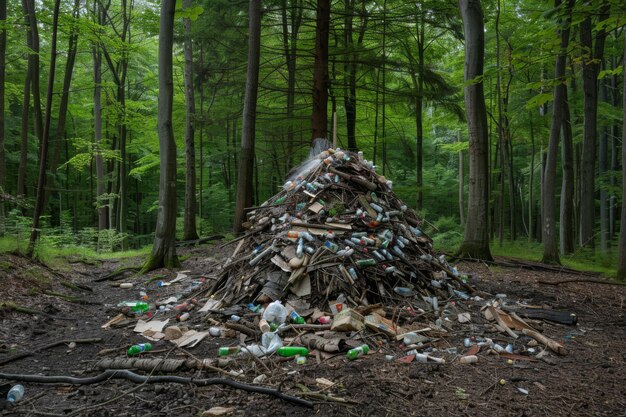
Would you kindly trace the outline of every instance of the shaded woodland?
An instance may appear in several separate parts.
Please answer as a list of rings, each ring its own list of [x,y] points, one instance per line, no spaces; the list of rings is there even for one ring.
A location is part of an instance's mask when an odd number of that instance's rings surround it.
[[[512,242],[542,246],[544,263],[560,263],[561,257],[584,253],[604,257],[621,278],[626,275],[626,212],[623,202],[626,185],[625,61],[626,9],[620,0],[592,2],[557,0],[552,4],[531,0],[484,2],[362,0],[200,1],[158,2],[133,0],[72,2],[23,0],[0,2],[0,188],[0,225],[6,240],[32,257],[41,245],[86,247],[99,251],[125,250],[155,243],[146,268],[177,265],[174,242],[217,233],[240,232],[245,208],[258,205],[279,191],[289,171],[305,159],[314,138],[324,137],[344,149],[361,150],[394,185],[394,192],[432,224],[436,244],[470,257],[491,258],[490,248]]]

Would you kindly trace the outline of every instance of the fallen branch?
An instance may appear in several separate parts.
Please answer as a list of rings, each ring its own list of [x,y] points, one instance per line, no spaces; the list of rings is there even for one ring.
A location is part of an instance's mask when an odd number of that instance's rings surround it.
[[[555,341],[535,331],[528,329],[522,329],[522,333],[526,335],[531,337],[541,343],[545,345],[551,350],[560,355],[567,355],[567,351],[562,345]]]
[[[127,272],[138,272],[141,268],[142,267],[134,266],[125,266],[127,267],[122,267],[108,274],[94,280],[94,282],[101,282],[110,280],[114,280],[121,279],[122,276]]]
[[[611,281],[596,279],[588,278],[590,279],[569,279],[558,281],[547,281],[539,280],[535,282],[548,285],[559,285],[569,283],[591,283],[598,284],[611,285],[626,286],[626,282]]]
[[[249,327],[245,325],[236,323],[226,322],[225,325],[226,328],[241,332],[242,333],[250,337],[259,338],[262,334],[262,332],[258,330]]]
[[[200,245],[215,240],[223,239],[224,237],[223,235],[217,234],[219,235],[214,235],[202,238],[192,240],[180,241],[176,242],[176,246],[178,247],[193,246]]]
[[[108,370],[100,374],[92,377],[79,378],[67,376],[49,376],[22,374],[18,374],[0,373],[1,379],[33,383],[61,383],[75,385],[79,385],[96,384],[111,379],[125,379],[138,384],[149,383],[168,383],[193,384],[198,386],[223,385],[250,392],[260,393],[272,396],[299,405],[311,408],[314,407],[312,403],[304,399],[288,395],[274,389],[266,387],[250,385],[224,378],[217,378],[195,379],[191,377],[169,376],[142,376],[127,370]]]
[[[23,352],[0,360],[0,366],[4,365],[11,362],[27,357],[31,356],[36,353],[45,350],[64,344],[74,343],[79,344],[85,344],[98,343],[102,342],[102,338],[94,338],[92,339],[84,339],[70,340],[72,339],[60,340],[43,346],[27,352]]]

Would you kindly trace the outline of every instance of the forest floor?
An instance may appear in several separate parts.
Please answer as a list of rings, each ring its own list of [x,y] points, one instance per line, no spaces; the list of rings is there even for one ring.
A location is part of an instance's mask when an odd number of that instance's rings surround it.
[[[511,363],[501,357],[481,352],[479,363],[472,365],[460,364],[456,355],[448,353],[446,365],[386,362],[384,348],[356,361],[348,361],[342,353],[318,364],[313,356],[304,366],[292,361],[271,363],[272,371],[262,384],[304,399],[303,386],[346,401],[309,398],[315,405],[310,409],[263,394],[247,392],[220,385],[200,387],[189,384],[136,384],[123,380],[109,380],[93,385],[38,384],[25,382],[25,397],[15,407],[0,411],[0,415],[95,416],[194,416],[215,406],[231,408],[234,416],[451,416],[626,416],[626,287],[593,283],[571,283],[555,286],[537,282],[582,278],[578,275],[496,267],[473,263],[460,263],[457,269],[474,274],[473,286],[490,294],[505,293],[509,299],[577,313],[578,325],[572,326],[544,323],[543,332],[563,344],[570,353],[566,356],[552,356],[553,364],[540,361],[515,360]],[[93,280],[124,265],[140,265],[141,259],[94,261],[77,258],[54,270],[15,255],[3,254],[0,258],[0,363],[21,352],[32,352],[30,356],[1,365],[0,372],[84,377],[100,373],[94,367],[104,349],[110,349],[109,357],[123,357],[129,345],[147,341],[132,330],[133,326],[103,330],[101,326],[116,314],[113,308],[118,302],[134,298],[146,276],[125,278],[124,282],[135,282],[135,289],[124,289]],[[182,267],[194,274],[209,274],[221,258],[216,245],[181,250],[187,257]],[[237,344],[238,339],[208,338],[186,352],[198,358],[216,358],[218,346]],[[448,333],[441,348],[456,347],[459,353],[464,352],[463,339],[483,331],[479,325],[468,325],[466,331]],[[170,342],[158,341],[149,357],[181,354]],[[205,378],[223,375],[207,371],[175,371],[168,374]],[[146,288],[151,301],[172,287],[158,288],[153,281]],[[251,367],[238,381],[249,383],[262,371],[260,364],[257,371]],[[101,342],[69,346],[69,340],[101,338]],[[315,381],[323,377],[336,384],[323,390]],[[151,278],[163,273],[172,279],[175,274],[167,271],[155,271]],[[37,349],[61,340],[68,342],[51,348]],[[15,311],[18,305],[34,310],[29,313]],[[58,293],[69,295],[74,298],[59,298]],[[518,388],[527,389],[525,396]]]

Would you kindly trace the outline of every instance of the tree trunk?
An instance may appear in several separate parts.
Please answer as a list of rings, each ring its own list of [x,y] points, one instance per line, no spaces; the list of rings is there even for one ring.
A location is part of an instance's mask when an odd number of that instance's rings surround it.
[[[465,106],[468,123],[469,141],[469,190],[467,224],[465,228],[464,239],[458,251],[462,256],[488,260],[492,259],[489,246],[488,217],[488,142],[487,121],[482,78],[484,61],[484,32],[483,11],[479,0],[460,0],[459,5],[464,26],[465,40]],[[479,82],[469,82],[478,78]]]
[[[562,89],[563,99],[563,105],[561,117],[561,129],[563,137],[562,150],[562,181],[560,207],[560,248],[561,254],[570,254],[574,252],[574,215],[572,202],[574,198],[574,180],[573,157],[573,140],[567,88],[567,85],[559,85],[558,88]]]
[[[286,111],[288,129],[287,132],[287,147],[284,166],[285,172],[289,171],[293,165],[294,129],[295,88],[296,84],[296,70],[298,34],[302,20],[303,9],[302,0],[291,0],[291,21],[287,20],[287,0],[282,0],[282,29],[284,53],[287,67],[287,96]]]
[[[17,188],[17,196],[26,196],[26,190],[25,186],[26,178],[26,170],[28,150],[29,128],[30,95],[31,75],[30,67],[27,71],[24,82],[24,90],[21,117],[21,129],[20,152],[20,156],[18,169]]]
[[[31,50],[29,54],[28,65],[28,70],[30,74],[31,87],[31,91],[33,99],[33,117],[34,131],[37,138],[41,142],[43,135],[43,128],[40,86],[39,74],[40,72],[39,68],[40,62],[39,55],[40,51],[39,44],[38,24],[35,12],[35,0],[22,0],[23,9],[27,19],[30,41],[28,45]]]
[[[239,160],[239,171],[237,183],[237,195],[233,230],[237,233],[241,233],[245,219],[245,208],[251,206],[253,197],[253,178],[255,155],[255,135],[256,113],[258,86],[260,51],[261,13],[261,0],[249,0],[249,24],[248,57],[247,75],[243,114],[241,146],[241,152]]]
[[[582,59],[584,114],[581,191],[580,236],[580,246],[594,248],[595,202],[595,172],[597,125],[598,83],[598,75],[603,53],[606,34],[604,28],[598,31],[594,46],[592,34],[592,16],[588,16],[580,23],[580,42],[585,51]],[[602,4],[600,21],[607,18],[606,3]]]
[[[160,158],[160,173],[158,210],[155,237],[151,254],[142,269],[143,273],[160,267],[173,268],[180,266],[176,252],[176,146],[173,133],[172,120],[173,96],[173,64],[172,60],[175,5],[175,1],[162,0],[161,6],[158,53],[158,83],[159,87],[158,100],[158,127]]]
[[[619,250],[618,249],[619,256],[617,268],[617,279],[626,280],[626,204],[622,200],[620,227]],[[626,111],[624,114],[622,132],[622,196],[626,196],[626,143]],[[623,79],[623,109],[626,109],[626,31],[624,31],[624,49],[622,69]]]
[[[196,224],[196,179],[195,156],[195,143],[194,128],[196,115],[195,114],[195,100],[193,80],[193,60],[191,30],[191,18],[183,18],[184,36],[184,57],[185,61],[184,74],[184,81],[186,108],[185,133],[185,152],[186,168],[183,240],[194,240],[198,239]],[[188,8],[192,7],[192,0],[183,0],[183,7]]]
[[[53,93],[56,63],[56,52],[58,21],[60,5],[60,0],[56,0],[54,4],[52,34],[51,42],[50,63],[46,100],[46,110],[42,140],[40,144],[39,161],[39,169],[32,229],[28,246],[26,256],[33,257],[36,242],[39,236],[40,218],[42,214],[44,203],[46,180],[46,170],[48,158],[48,148],[50,132]],[[31,12],[34,20],[34,8]]]
[[[92,48],[94,90],[93,95],[94,107],[94,143],[96,166],[96,205],[98,216],[98,229],[103,230],[107,228],[107,212],[105,203],[103,196],[106,191],[106,186],[104,176],[104,163],[102,155],[101,143],[102,137],[102,105],[101,101],[102,81],[101,65],[102,55],[99,45],[94,44]],[[96,23],[101,25],[101,15],[100,6],[94,2],[94,14],[96,17]]]
[[[54,140],[54,145],[50,162],[48,185],[44,200],[44,208],[47,204],[51,194],[51,189],[54,185],[56,180],[56,174],[59,163],[65,129],[69,99],[69,94],[77,51],[78,37],[79,32],[77,28],[79,13],[80,0],[74,0],[74,6],[72,15],[75,20],[70,30],[67,57],[64,74],[61,96],[58,113],[58,117]]]
[[[532,114],[530,114],[529,120],[530,124],[529,126],[530,130],[531,150],[531,156],[529,178],[528,210],[528,241],[531,242],[533,238],[534,234],[533,221],[533,215],[534,197],[533,193],[534,189],[534,180],[535,158],[535,146],[534,127],[532,121]]]
[[[319,138],[327,138],[327,129],[328,121],[327,112],[328,90],[329,81],[328,70],[328,56],[330,13],[330,0],[317,0],[316,25],[315,55],[313,79],[312,102],[313,107],[312,116],[312,140]]]
[[[423,190],[423,112],[424,70],[425,32],[424,12],[421,7],[420,12],[419,20],[416,24],[416,29],[417,47],[418,51],[417,56],[417,78],[415,103],[416,107],[416,184],[417,190],[416,209],[419,211],[423,209],[423,201],[424,197]]]
[[[599,167],[600,209],[600,249],[602,253],[606,253],[610,247],[609,222],[609,198],[607,190],[606,177],[608,166],[608,126],[602,126],[600,131],[599,144]],[[606,85],[603,78],[600,82],[599,99],[603,102],[607,102]]]
[[[5,74],[6,52],[6,40],[7,36],[6,29],[6,24],[7,4],[6,0],[0,0],[0,25],[2,25],[0,29],[0,189],[4,193],[5,173],[5,155],[4,151],[5,133]],[[5,231],[5,209],[4,202],[0,200],[0,235],[4,235]]]
[[[567,0],[564,12],[565,23],[559,25],[560,45],[560,51],[556,58],[555,69],[555,79],[557,83],[554,89],[554,101],[552,119],[542,191],[542,240],[544,245],[543,262],[547,263],[560,264],[556,235],[556,223],[555,219],[556,211],[555,203],[556,175],[558,145],[566,97],[565,92],[567,87],[565,77],[567,50],[569,39],[571,12],[574,0]],[[555,0],[555,8],[559,8],[562,0]]]
[[[464,158],[463,151],[459,151],[458,159],[459,179],[458,195],[459,199],[459,206],[460,226],[464,228],[465,222],[465,209],[464,186]],[[457,133],[457,142],[461,143],[460,129]]]

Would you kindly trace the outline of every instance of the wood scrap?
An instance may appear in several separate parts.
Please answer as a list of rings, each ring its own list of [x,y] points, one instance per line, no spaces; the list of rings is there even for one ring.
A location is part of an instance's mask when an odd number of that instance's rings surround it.
[[[567,355],[567,351],[564,346],[553,340],[533,330],[527,329],[523,329],[522,333],[533,338],[538,342],[545,345],[551,350],[556,353],[560,355]]]

